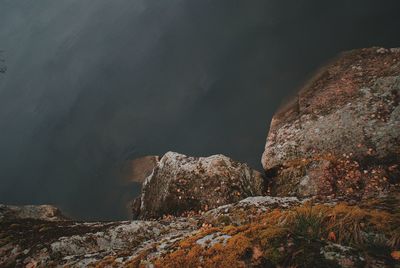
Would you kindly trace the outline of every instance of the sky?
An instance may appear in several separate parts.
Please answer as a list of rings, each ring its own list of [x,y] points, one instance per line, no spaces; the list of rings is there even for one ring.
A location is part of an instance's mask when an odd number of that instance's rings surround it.
[[[261,170],[260,160],[271,118],[281,103],[292,95],[318,68],[342,51],[356,48],[376,46],[400,47],[400,2],[396,0],[339,0],[335,1],[307,0],[240,0],[119,0],[65,1],[43,0],[0,0],[0,61],[0,68],[7,67],[6,73],[0,72],[0,204],[55,204],[73,218],[89,220],[98,219],[107,220],[128,218],[126,203],[139,194],[140,185],[122,180],[119,171],[126,160],[145,155],[162,155],[169,150],[195,156],[204,156],[221,153]]]

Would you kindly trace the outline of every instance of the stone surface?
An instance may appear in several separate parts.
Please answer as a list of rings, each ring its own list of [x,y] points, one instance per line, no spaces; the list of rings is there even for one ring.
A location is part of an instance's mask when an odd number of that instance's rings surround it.
[[[122,264],[137,256],[138,252],[147,250],[157,246],[160,254],[166,250],[175,240],[183,238],[197,228],[197,221],[188,219],[176,219],[170,222],[154,221],[94,222],[54,221],[27,219],[19,219],[0,220],[0,267],[85,267],[107,258],[119,259]]]
[[[311,196],[338,196],[362,198],[386,193],[392,185],[399,183],[400,143],[400,53],[395,49],[372,48],[351,51],[343,54],[321,71],[285,106],[273,117],[262,159],[263,166],[272,181],[272,193],[280,195]]]
[[[269,267],[284,266],[287,261],[297,267],[308,264],[304,267],[363,267],[368,264],[372,264],[376,267],[394,267],[400,263],[390,256],[400,245],[398,237],[400,195],[396,194],[389,198],[363,204],[364,208],[354,205],[332,203],[312,205],[308,200],[300,200],[294,197],[272,197],[264,196],[250,197],[238,202],[219,207],[202,214],[183,217],[169,216],[156,221],[83,222],[69,221],[55,221],[13,218],[0,220],[0,267],[199,267]],[[345,237],[362,240],[360,245]],[[325,220],[314,221],[320,217]],[[313,232],[319,232],[315,238]],[[375,255],[377,249],[381,254]],[[356,227],[348,229],[345,226]]]
[[[356,267],[361,267],[363,264],[364,259],[361,257],[358,251],[350,247],[343,246],[339,244],[332,243],[328,243],[327,245],[321,248],[321,251],[324,256],[327,260],[336,261],[340,266],[341,267],[345,268]]]
[[[253,170],[246,165],[235,161],[223,155],[215,155],[208,157],[190,157],[185,155],[172,152],[167,152],[160,160],[152,173],[146,180],[143,185],[141,197],[134,202],[134,214],[140,218],[158,218],[168,214],[178,215],[192,211],[207,210],[226,204],[238,201],[249,196],[261,195],[264,190],[264,180],[262,176],[259,172]]]
[[[233,204],[219,207],[202,215],[184,217],[170,217],[156,221],[87,222],[79,222],[67,220],[61,221],[55,221],[51,218],[36,219],[28,218],[0,218],[0,267],[8,267],[32,265],[35,267],[61,266],[76,267],[84,267],[98,263],[103,263],[111,262],[122,266],[128,265],[135,259],[141,259],[141,254],[145,254],[148,260],[156,259],[167,253],[172,249],[176,249],[176,243],[186,238],[198,234],[200,226],[214,222],[217,226],[222,223],[217,221],[221,214],[237,219],[239,224],[251,222],[253,212],[257,210],[266,212],[276,208],[288,208],[302,203],[296,198],[263,197],[250,197]],[[195,242],[203,247],[209,247],[217,243],[226,243],[231,236],[219,233],[215,235],[205,236]],[[240,215],[235,213],[241,209],[246,209]]]
[[[235,225],[240,225],[249,223],[261,215],[269,212],[275,209],[287,209],[301,204],[307,200],[300,200],[295,197],[282,197],[260,196],[249,197],[238,202],[219,207],[206,212],[202,217],[205,222],[214,226]]]
[[[16,219],[35,219],[40,220],[55,221],[66,220],[66,218],[59,209],[53,206],[49,205],[34,205],[18,206],[6,205],[0,204],[0,221],[5,219],[9,220]]]

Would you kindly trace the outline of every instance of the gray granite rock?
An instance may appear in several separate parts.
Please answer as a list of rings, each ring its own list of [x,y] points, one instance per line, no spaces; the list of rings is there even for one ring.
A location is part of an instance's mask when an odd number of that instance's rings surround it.
[[[167,214],[179,215],[191,211],[208,210],[226,204],[238,201],[247,197],[252,196],[261,195],[264,190],[264,180],[262,175],[258,172],[251,169],[248,165],[237,162],[223,155],[215,155],[208,157],[190,157],[182,154],[171,152],[167,152],[160,160],[150,176],[144,182],[140,199],[140,208],[137,201],[136,211],[133,213],[141,218],[157,218]]]
[[[285,106],[273,117],[262,160],[263,167],[272,179],[272,193],[280,195],[313,196],[348,196],[360,198],[377,194],[383,194],[394,184],[398,183],[400,156],[400,55],[396,50],[373,49],[356,50],[343,54],[321,71]]]

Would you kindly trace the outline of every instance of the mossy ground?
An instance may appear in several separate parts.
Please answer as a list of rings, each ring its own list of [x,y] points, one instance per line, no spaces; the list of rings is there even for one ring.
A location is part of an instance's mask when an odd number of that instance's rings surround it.
[[[177,243],[174,250],[159,258],[152,261],[155,267],[333,267],[348,266],[353,267],[369,265],[374,262],[390,266],[400,264],[393,253],[398,251],[400,246],[400,215],[399,211],[400,199],[397,194],[381,199],[368,200],[361,205],[350,205],[346,203],[328,204],[304,204],[298,207],[286,210],[276,209],[261,215],[248,224],[240,226],[224,226],[223,222],[219,225],[200,229],[198,233]],[[352,248],[354,256],[335,260],[326,258],[323,254],[324,247],[331,244],[338,244]],[[200,245],[195,242],[208,234],[220,233],[232,236],[224,243],[218,243],[207,246]],[[145,267],[144,262],[139,261],[147,258],[145,254],[128,265],[132,267]]]

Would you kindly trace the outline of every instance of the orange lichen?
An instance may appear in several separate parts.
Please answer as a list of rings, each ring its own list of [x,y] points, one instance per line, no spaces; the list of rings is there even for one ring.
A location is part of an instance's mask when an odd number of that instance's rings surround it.
[[[391,254],[391,256],[394,258],[392,259],[399,260],[400,260],[400,251],[393,251]]]
[[[329,232],[327,239],[331,241],[336,242],[337,239],[335,233],[331,231],[332,232]]]
[[[258,220],[242,226],[230,226],[210,228],[180,242],[177,250],[158,259],[154,263],[156,267],[243,267],[267,262],[274,265],[293,265],[297,266],[314,265],[318,262],[328,267],[333,264],[321,257],[318,249],[324,244],[326,239],[342,244],[365,249],[364,245],[374,243],[365,239],[365,233],[381,234],[388,241],[386,245],[376,244],[382,247],[386,255],[390,258],[390,250],[386,250],[385,247],[394,249],[398,246],[389,242],[399,233],[397,228],[400,224],[400,219],[399,215],[369,207],[363,207],[341,203],[334,205],[325,205],[321,204],[313,205],[309,203],[292,209],[284,210],[276,209],[262,215]],[[226,242],[206,245],[201,246],[195,242],[202,237],[213,233],[226,234],[232,236]],[[314,261],[303,257],[305,253],[314,255]]]

